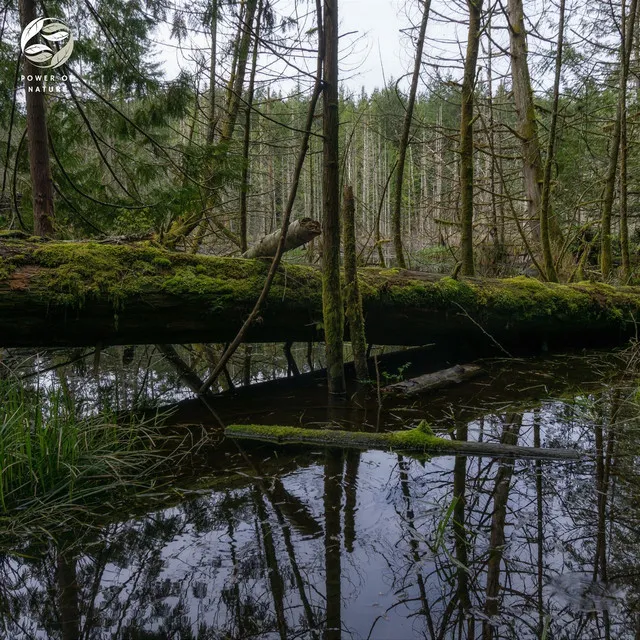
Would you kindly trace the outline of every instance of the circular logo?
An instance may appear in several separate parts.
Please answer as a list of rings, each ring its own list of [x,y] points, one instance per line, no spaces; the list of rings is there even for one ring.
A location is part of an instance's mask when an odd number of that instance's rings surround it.
[[[23,54],[34,66],[41,68],[55,68],[64,64],[72,55],[74,40],[69,27],[57,18],[37,18],[29,23],[23,30],[20,43]],[[50,46],[56,43],[60,45],[60,49],[54,49]]]

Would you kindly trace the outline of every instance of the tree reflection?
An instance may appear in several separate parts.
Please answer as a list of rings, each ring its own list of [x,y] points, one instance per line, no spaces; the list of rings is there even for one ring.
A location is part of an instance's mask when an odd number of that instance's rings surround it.
[[[97,639],[118,638],[279,639],[291,638],[460,639],[559,638],[576,639],[638,638],[640,599],[640,477],[636,468],[639,421],[634,388],[605,388],[600,392],[484,415],[481,420],[455,424],[455,437],[544,446],[572,444],[594,455],[576,463],[455,456],[424,460],[382,453],[331,450],[301,453],[293,449],[256,448],[227,458],[228,487],[202,489],[145,513],[123,515],[101,526],[73,532],[38,545],[22,541],[0,559],[0,634],[8,638]]]

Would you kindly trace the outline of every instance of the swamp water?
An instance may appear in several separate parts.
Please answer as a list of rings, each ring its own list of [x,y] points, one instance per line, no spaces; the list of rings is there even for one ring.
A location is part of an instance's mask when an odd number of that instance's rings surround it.
[[[635,373],[628,368],[628,357],[599,353],[489,363],[484,377],[410,401],[385,401],[381,411],[374,397],[332,409],[332,419],[346,428],[396,430],[426,417],[433,426],[473,440],[575,448],[587,455],[579,461],[520,460],[467,456],[442,456],[422,459],[385,452],[275,446],[220,440],[213,417],[197,401],[183,400],[169,420],[177,425],[203,425],[209,437],[192,459],[189,471],[143,508],[59,533],[46,544],[23,539],[2,550],[0,581],[0,635],[9,639],[234,639],[361,638],[400,640],[416,638],[494,638],[619,639],[640,637],[640,403]],[[310,425],[328,420],[323,390],[313,383],[295,388],[278,383],[263,391],[247,389],[222,397],[216,407],[222,421]],[[139,370],[87,381],[77,372],[69,378],[79,401],[89,405],[91,395],[118,406],[123,397],[149,396],[148,380],[154,380],[154,398],[176,400],[187,396],[167,375],[146,370],[145,387]]]

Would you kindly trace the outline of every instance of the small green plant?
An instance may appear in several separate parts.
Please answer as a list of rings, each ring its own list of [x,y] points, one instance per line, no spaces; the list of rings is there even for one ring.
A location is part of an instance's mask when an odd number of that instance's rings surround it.
[[[39,393],[7,381],[0,381],[0,516],[38,504],[58,502],[69,504],[87,504],[108,491],[130,491],[144,483],[148,485],[164,460],[156,447],[167,440],[156,421],[148,422],[132,419],[126,424],[118,423],[113,415],[105,414],[87,418],[77,417],[69,397],[58,388]]]
[[[395,373],[392,373],[384,371],[382,372],[382,376],[387,384],[390,384],[403,381],[405,376],[404,377],[404,372],[411,366],[411,362],[407,362],[399,367]]]

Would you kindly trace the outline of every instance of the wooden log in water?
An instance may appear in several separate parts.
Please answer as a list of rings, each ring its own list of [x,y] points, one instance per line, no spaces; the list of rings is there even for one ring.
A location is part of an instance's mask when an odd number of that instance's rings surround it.
[[[268,261],[194,255],[167,251],[148,242],[127,245],[115,244],[32,241],[0,235],[0,346],[67,346],[227,342],[233,339],[259,296],[269,267]],[[588,283],[569,285],[547,284],[525,277],[500,280],[451,278],[407,270],[368,268],[358,270],[368,343],[379,345],[467,344],[476,349],[483,346],[500,356],[513,345],[586,346],[599,342],[616,343],[633,334],[640,312],[640,288]],[[323,340],[321,275],[319,269],[307,265],[282,264],[259,317],[246,334],[246,342],[302,342]]]
[[[346,448],[401,451],[432,454],[464,454],[497,457],[507,457],[574,460],[581,458],[581,454],[573,449],[541,448],[494,443],[451,440],[436,436],[427,429],[420,426],[409,430],[377,433],[357,432],[329,429],[313,429],[288,426],[254,425],[228,425],[225,430],[225,435],[232,438],[266,442],[284,445],[299,445],[324,446]]]
[[[472,378],[480,374],[482,370],[480,366],[469,364],[457,365],[453,367],[432,373],[426,374],[389,385],[383,388],[382,392],[398,395],[409,396],[450,386],[457,384]]]

